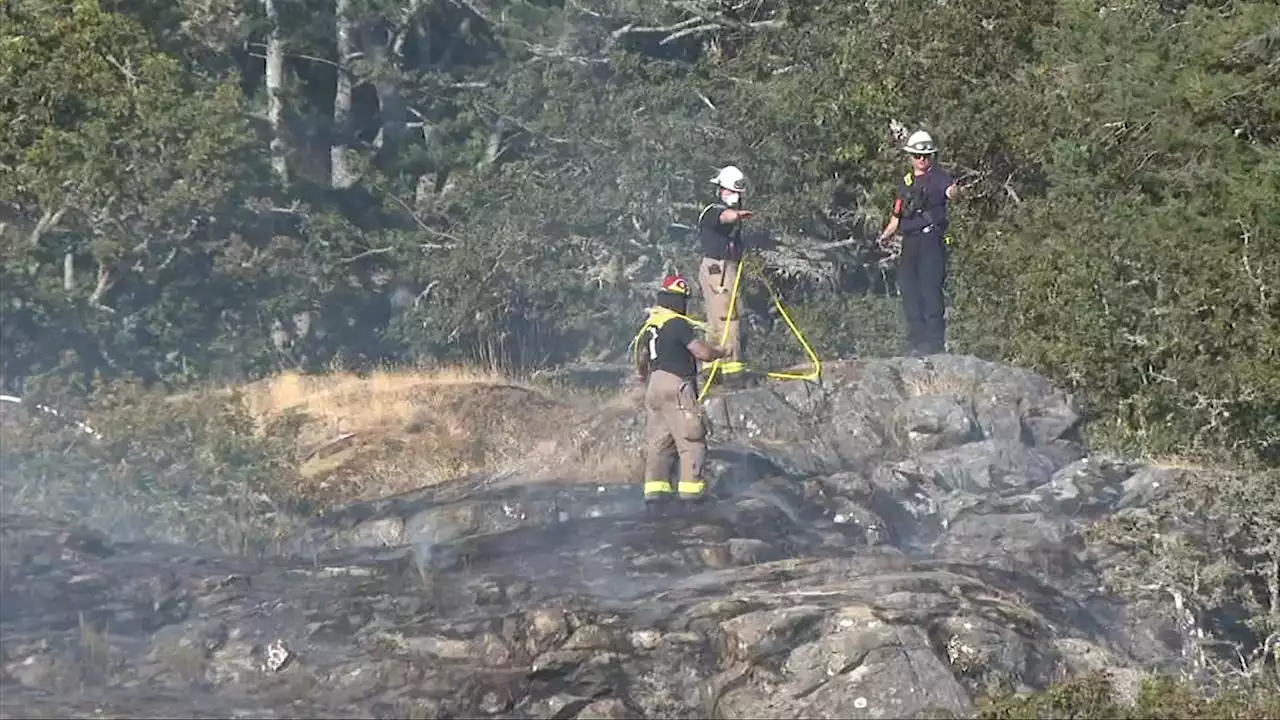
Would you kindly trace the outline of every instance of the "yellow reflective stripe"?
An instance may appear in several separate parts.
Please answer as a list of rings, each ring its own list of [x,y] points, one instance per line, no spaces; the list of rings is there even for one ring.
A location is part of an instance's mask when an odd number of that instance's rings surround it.
[[[644,495],[670,493],[674,491],[671,484],[668,480],[651,480],[644,483]]]
[[[681,481],[678,485],[679,494],[686,495],[692,494],[695,495],[703,493],[707,487],[705,481]]]
[[[719,369],[722,374],[732,374],[742,372],[744,371],[745,367],[743,363],[739,361],[724,361],[720,363]]]
[[[907,173],[904,177],[904,181],[905,185],[909,187],[913,185],[914,179],[914,173]]]

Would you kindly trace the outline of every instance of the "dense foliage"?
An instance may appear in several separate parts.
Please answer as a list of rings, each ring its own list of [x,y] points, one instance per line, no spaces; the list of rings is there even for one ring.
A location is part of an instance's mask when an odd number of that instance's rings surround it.
[[[893,184],[907,166],[897,148],[906,129],[930,128],[969,193],[956,207],[951,347],[1040,369],[1082,394],[1112,437],[1150,451],[1221,447],[1275,461],[1280,457],[1280,204],[1280,6],[1269,0],[1150,2],[970,0],[890,0],[857,4],[787,0],[748,3],[472,0],[181,0],[10,0],[0,28],[0,357],[9,387],[50,372],[136,376],[171,384],[256,375],[269,368],[436,358],[528,367],[583,358],[622,358],[653,282],[670,270],[695,273],[694,223],[717,166],[733,161],[748,172],[760,255],[824,355],[897,352],[899,329],[892,280],[870,240],[885,221]],[[803,361],[758,283],[748,293],[755,350],[770,364]]]
[[[1099,673],[1057,685],[1042,693],[1024,696],[1000,695],[984,698],[976,717],[986,720],[1021,718],[1076,720],[1244,720],[1250,718],[1268,718],[1280,715],[1280,688],[1265,682],[1238,683],[1207,699],[1190,685],[1169,677],[1156,677],[1145,680],[1140,687],[1132,688],[1130,698],[1119,697],[1125,694],[1106,674]]]

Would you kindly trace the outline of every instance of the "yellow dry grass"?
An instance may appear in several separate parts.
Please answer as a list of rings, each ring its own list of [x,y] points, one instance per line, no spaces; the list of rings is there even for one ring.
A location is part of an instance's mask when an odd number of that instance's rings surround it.
[[[977,389],[975,380],[971,377],[945,372],[929,371],[925,373],[909,375],[903,378],[903,385],[908,395],[912,397],[936,395],[949,395],[964,398],[972,395]]]
[[[433,370],[401,369],[378,370],[364,377],[350,372],[309,375],[288,371],[242,388],[249,410],[262,419],[290,409],[300,410],[317,419],[327,421],[335,433],[347,431],[367,431],[374,428],[404,427],[416,420],[422,408],[424,392],[450,387],[484,385],[488,386],[511,385],[510,381],[496,374],[463,367],[448,367]]]
[[[262,429],[289,411],[301,412],[305,418],[299,442],[300,472],[304,485],[298,492],[323,506],[395,494],[474,474],[490,474],[517,466],[527,478],[552,472],[562,479],[592,482],[630,482],[636,474],[638,458],[635,448],[619,447],[607,441],[583,445],[575,439],[576,429],[602,413],[626,412],[627,399],[538,386],[481,370],[462,367],[387,369],[364,375],[336,373],[309,375],[288,371],[238,389]]]

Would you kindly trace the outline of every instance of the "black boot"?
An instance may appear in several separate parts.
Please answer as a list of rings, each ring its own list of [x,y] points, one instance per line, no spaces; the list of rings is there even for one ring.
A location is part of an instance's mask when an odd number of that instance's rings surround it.
[[[645,514],[647,518],[661,518],[671,515],[676,508],[676,498],[670,494],[656,495],[646,496],[645,501]]]

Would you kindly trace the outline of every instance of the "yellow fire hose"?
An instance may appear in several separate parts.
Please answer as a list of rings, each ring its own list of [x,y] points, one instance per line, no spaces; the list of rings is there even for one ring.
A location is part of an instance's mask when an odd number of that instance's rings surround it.
[[[779,293],[761,272],[758,277],[763,281],[771,296],[778,311],[807,354],[813,366],[812,370],[806,373],[790,373],[773,371],[764,374],[770,378],[815,381],[821,377],[821,360],[795,323],[783,305]],[[743,260],[739,262],[733,285],[727,317],[720,342],[721,347],[728,342],[730,323],[734,317],[745,260],[745,256]],[[698,397],[699,403],[703,400],[720,368],[721,358],[713,361],[711,370]]]

